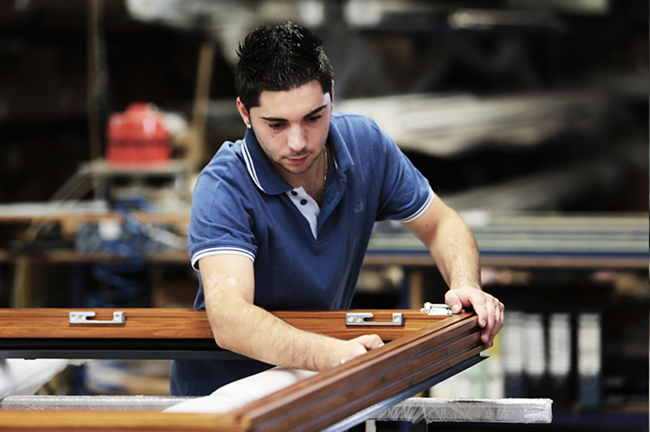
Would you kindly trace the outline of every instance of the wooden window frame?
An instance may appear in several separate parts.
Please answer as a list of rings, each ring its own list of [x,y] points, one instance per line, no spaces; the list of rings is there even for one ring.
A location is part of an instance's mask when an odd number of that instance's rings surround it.
[[[8,410],[0,411],[0,430],[31,431],[96,431],[113,430],[136,431],[254,431],[319,431],[330,427],[389,399],[393,404],[408,396],[408,392],[463,364],[470,365],[476,363],[480,353],[484,348],[480,340],[480,329],[476,315],[472,313],[464,313],[445,318],[430,316],[429,324],[397,338],[382,347],[315,375],[243,407],[224,414],[187,414],[144,411],[31,411]],[[29,323],[29,309],[23,309],[21,314],[15,314],[13,322],[0,312],[0,338],[11,339],[6,335],[10,330],[1,327],[11,321],[15,337],[24,337],[23,330],[17,331],[20,322]],[[200,319],[188,326],[205,330],[201,315],[193,314]],[[319,321],[318,314],[308,317],[292,311],[301,319]],[[62,334],[56,330],[49,329],[50,337]],[[375,326],[371,332],[379,331],[381,326]],[[133,333],[138,338],[143,336],[137,331]],[[353,331],[370,332],[366,328]],[[194,336],[205,334],[197,330]],[[97,331],[84,329],[82,333]]]

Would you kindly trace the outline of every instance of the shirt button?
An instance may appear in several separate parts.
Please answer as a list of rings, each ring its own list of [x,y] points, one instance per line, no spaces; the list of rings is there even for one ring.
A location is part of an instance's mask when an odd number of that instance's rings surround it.
[[[307,200],[306,199],[302,199],[300,202],[301,205],[305,205],[307,204]]]
[[[298,192],[294,190],[292,190],[291,193],[291,195],[296,196],[298,195]]]

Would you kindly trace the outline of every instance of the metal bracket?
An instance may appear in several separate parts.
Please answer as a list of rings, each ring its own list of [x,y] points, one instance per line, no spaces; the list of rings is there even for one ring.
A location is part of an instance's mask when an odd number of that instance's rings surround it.
[[[111,324],[119,324],[123,325],[126,321],[125,313],[120,311],[121,312],[113,312],[113,319],[109,321],[110,320],[89,320],[89,318],[96,316],[96,312],[92,311],[74,311],[69,313],[69,324],[104,324],[102,325]]]
[[[425,302],[424,307],[420,311],[425,313],[429,316],[448,316],[455,315],[451,309],[448,305],[444,304],[434,304],[429,302]]]
[[[404,326],[404,320],[403,313],[392,313],[392,322],[372,322],[364,321],[368,318],[372,318],[375,314],[368,312],[364,313],[346,313],[346,326],[358,325],[369,326]]]

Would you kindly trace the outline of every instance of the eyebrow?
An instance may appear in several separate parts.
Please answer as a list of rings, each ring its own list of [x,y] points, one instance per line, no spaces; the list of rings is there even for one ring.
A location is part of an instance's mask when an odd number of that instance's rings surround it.
[[[325,108],[326,108],[326,105],[322,105],[305,115],[303,118],[308,118],[314,116]],[[267,121],[270,122],[287,122],[287,119],[271,117],[261,117],[262,119]]]

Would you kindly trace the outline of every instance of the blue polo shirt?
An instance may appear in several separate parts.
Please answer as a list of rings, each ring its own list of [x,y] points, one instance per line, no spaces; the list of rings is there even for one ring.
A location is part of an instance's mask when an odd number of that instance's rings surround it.
[[[294,189],[277,172],[260,147],[252,130],[248,130],[243,140],[224,143],[212,160],[200,174],[194,191],[189,237],[192,266],[198,270],[198,261],[204,257],[219,254],[238,254],[253,260],[255,276],[255,304],[267,310],[320,310],[349,308],[375,220],[389,219],[407,222],[415,219],[427,209],[433,200],[433,192],[428,182],[403,154],[391,138],[368,117],[353,114],[333,113],[327,143],[331,152],[329,172],[322,208],[301,188]],[[172,370],[172,393],[190,395],[207,394],[228,382],[242,377],[233,362],[175,361]],[[204,309],[203,285],[201,281],[194,308]],[[259,372],[269,365],[251,361],[250,373]],[[199,373],[195,373],[200,363],[211,364]]]

